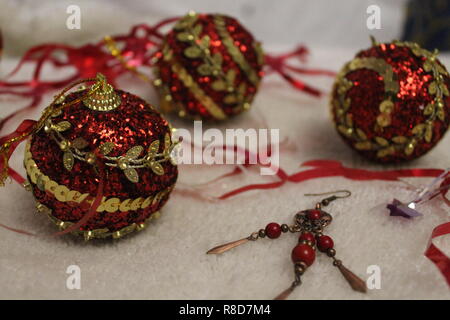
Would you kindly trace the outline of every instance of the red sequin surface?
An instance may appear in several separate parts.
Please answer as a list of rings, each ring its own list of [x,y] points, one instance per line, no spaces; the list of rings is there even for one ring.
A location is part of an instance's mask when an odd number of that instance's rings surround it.
[[[380,114],[380,104],[387,96],[383,77],[376,71],[364,68],[357,69],[346,74],[345,78],[351,81],[352,85],[347,91],[345,98],[350,100],[350,106],[347,113],[352,120],[355,128],[360,128],[371,142],[376,137],[380,137],[390,141],[394,137],[400,136],[410,138],[414,136],[412,131],[415,126],[426,122],[429,116],[424,114],[424,108],[436,98],[429,93],[429,84],[436,80],[432,72],[425,71],[424,64],[427,58],[414,55],[410,47],[400,46],[392,43],[378,45],[357,54],[356,58],[366,58],[373,57],[383,60],[392,66],[394,75],[393,79],[398,82],[398,91],[393,99],[394,106],[390,116],[390,124],[383,127],[377,126],[377,118]],[[432,130],[432,139],[428,142],[423,138],[415,144],[414,150],[409,156],[402,150],[380,157],[375,150],[356,150],[369,159],[384,163],[391,163],[414,159],[426,153],[441,139],[449,126],[450,114],[450,100],[448,96],[443,96],[445,120],[434,119]],[[344,140],[353,148],[356,142],[354,138],[341,133]],[[343,89],[337,83],[333,92],[334,104],[338,99],[339,91]],[[446,86],[450,89],[450,79],[447,75],[443,75]],[[331,108],[336,122],[336,105]]]
[[[243,111],[236,103],[227,104],[223,101],[228,92],[214,90],[211,85],[216,78],[215,76],[211,75],[206,76],[199,73],[197,68],[205,62],[203,57],[193,58],[186,57],[184,51],[190,44],[177,38],[180,30],[172,29],[165,38],[165,44],[172,50],[173,56],[172,61],[166,61],[162,58],[159,59],[156,65],[158,72],[163,84],[167,86],[174,102],[182,105],[188,117],[200,118],[208,120],[214,119],[202,103],[196,99],[192,92],[180,79],[177,74],[172,71],[172,65],[174,60],[187,70],[188,73],[204,92],[208,96],[219,106],[227,116],[232,116]],[[213,56],[217,52],[223,57],[222,69],[225,74],[232,68],[236,73],[236,77],[234,81],[234,87],[237,88],[242,82],[248,86],[245,93],[246,101],[250,103],[257,91],[257,87],[249,80],[246,74],[233,59],[229,51],[223,42],[214,22],[214,15],[204,14],[200,14],[195,24],[203,26],[202,31],[199,37],[209,36],[210,40],[209,50]],[[262,75],[262,66],[258,61],[258,57],[255,48],[255,41],[253,37],[236,19],[225,16],[221,16],[224,18],[226,29],[233,40],[234,45],[241,53],[250,67],[255,71],[260,79]],[[158,57],[163,57],[161,52]]]
[[[141,145],[146,151],[154,140],[161,140],[160,153],[164,146],[164,135],[171,131],[167,122],[155,110],[139,97],[116,89],[122,100],[121,105],[114,110],[107,112],[102,112],[90,110],[81,103],[63,109],[62,114],[52,119],[53,123],[65,120],[71,123],[73,127],[63,133],[64,137],[70,141],[82,136],[89,144],[88,149],[94,150],[106,142],[113,142],[116,146],[108,156],[121,156],[134,146]],[[93,166],[83,161],[76,160],[72,170],[68,171],[63,164],[63,153],[57,144],[48,134],[42,130],[31,139],[31,150],[32,156],[41,172],[59,184],[81,193],[88,193],[94,198],[96,194],[99,178],[95,171]],[[173,185],[176,181],[178,172],[176,166],[172,165],[169,161],[161,162],[165,172],[161,177],[148,168],[137,169],[139,176],[139,183],[134,183],[128,180],[121,169],[106,166],[106,178],[104,190],[104,198],[116,197],[121,200],[143,198],[153,195]],[[161,202],[143,209],[134,211],[109,213],[105,211],[97,213],[82,229],[87,230],[102,228],[107,228],[112,231],[118,230],[131,224],[142,222],[153,213],[161,208],[167,200],[169,195],[165,195]],[[54,216],[63,221],[75,222],[81,219],[88,209],[89,205],[82,206],[63,203],[55,199],[53,195],[49,194],[34,187],[33,192],[38,201],[50,208]],[[65,101],[70,101],[80,96],[83,92],[77,92],[69,95]]]

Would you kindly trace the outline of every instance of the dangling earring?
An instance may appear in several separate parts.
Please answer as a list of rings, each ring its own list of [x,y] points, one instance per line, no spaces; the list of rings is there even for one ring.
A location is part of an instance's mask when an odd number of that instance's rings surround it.
[[[316,248],[328,256],[333,259],[333,265],[337,267],[349,284],[353,290],[366,293],[366,285],[364,281],[349,270],[335,257],[336,252],[332,238],[323,234],[323,229],[332,222],[332,216],[321,209],[336,199],[349,197],[352,193],[347,190],[338,190],[338,191],[315,194],[305,194],[305,196],[333,195],[316,203],[315,208],[301,211],[296,214],[294,218],[294,224],[290,226],[286,224],[270,223],[263,229],[253,233],[249,236],[239,240],[215,247],[207,252],[207,254],[220,254],[247,242],[267,237],[271,239],[277,239],[283,232],[300,233],[299,242],[292,251],[291,257],[294,264],[294,269],[295,279],[291,286],[276,297],[276,301],[286,299],[293,290],[301,284],[301,277],[307,269],[314,262]]]

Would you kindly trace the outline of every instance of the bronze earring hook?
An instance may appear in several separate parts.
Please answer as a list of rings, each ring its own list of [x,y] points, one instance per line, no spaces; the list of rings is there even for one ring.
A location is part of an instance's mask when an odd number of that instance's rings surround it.
[[[335,190],[337,191],[333,191],[321,193],[308,193],[303,195],[306,196],[319,196],[333,194],[332,196],[324,199],[319,203],[315,205],[318,210],[322,206],[326,206],[331,202],[337,199],[341,199],[345,198],[350,197],[352,193],[348,190]],[[340,195],[342,196],[336,195],[340,193],[344,193],[346,195]]]

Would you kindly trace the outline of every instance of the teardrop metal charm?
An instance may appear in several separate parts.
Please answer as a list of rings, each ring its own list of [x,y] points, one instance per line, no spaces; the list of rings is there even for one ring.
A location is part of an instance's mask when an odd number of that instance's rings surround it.
[[[338,263],[337,267],[341,273],[347,281],[353,290],[364,293],[366,293],[367,290],[366,283],[360,278],[351,271],[345,267],[342,263]]]
[[[250,241],[249,238],[244,238],[242,239],[228,243],[218,246],[215,247],[206,252],[208,253],[206,254],[220,254],[227,251],[232,249],[249,241]]]
[[[274,298],[274,300],[284,300],[292,293],[296,286],[292,285],[287,289],[285,290],[284,291]]]

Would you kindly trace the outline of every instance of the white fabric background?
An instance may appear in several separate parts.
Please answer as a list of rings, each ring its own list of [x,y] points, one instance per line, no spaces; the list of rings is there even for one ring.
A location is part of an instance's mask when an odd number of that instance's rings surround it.
[[[94,241],[86,243],[76,238],[34,238],[0,229],[0,298],[66,298],[83,299],[106,298],[185,299],[270,299],[288,286],[293,278],[290,252],[296,242],[295,235],[286,235],[275,241],[266,239],[240,247],[221,256],[208,256],[204,253],[213,246],[243,237],[273,221],[290,223],[295,211],[313,206],[317,199],[304,197],[303,193],[347,189],[354,193],[351,198],[335,202],[328,207],[335,220],[325,231],[334,238],[338,255],[350,269],[365,278],[368,265],[378,265],[381,269],[381,288],[364,295],[352,291],[328,258],[320,255],[303,279],[303,285],[292,294],[292,299],[450,299],[450,293],[441,274],[423,254],[433,227],[448,220],[448,209],[436,200],[423,207],[424,216],[410,221],[388,216],[385,210],[377,208],[395,197],[406,201],[411,193],[401,182],[357,182],[339,178],[327,178],[286,185],[276,190],[251,192],[219,203],[200,202],[175,192],[163,211],[163,216],[145,231],[118,241]],[[144,21],[151,23],[168,16],[183,14],[188,10],[225,12],[238,17],[265,45],[266,51],[280,51],[302,41],[311,48],[310,66],[337,70],[354,55],[356,49],[368,47],[368,34],[375,34],[381,41],[399,37],[401,28],[403,1],[170,1],[95,1],[6,1],[1,2],[0,23],[5,35],[8,54],[20,53],[33,44],[51,41],[78,43],[100,39],[106,33],[124,32],[134,23]],[[293,147],[282,154],[281,164],[290,173],[297,171],[300,163],[314,159],[336,159],[348,166],[378,169],[386,169],[364,161],[343,144],[332,126],[328,110],[328,96],[316,99],[293,90],[275,76],[265,78],[250,112],[221,126],[233,128],[254,126],[262,113],[271,128],[280,128],[282,138],[287,137]],[[0,222],[43,234],[50,234],[56,229],[44,216],[35,213],[32,196],[14,183],[0,191]],[[180,185],[205,181],[228,170],[224,167],[180,166]],[[449,135],[430,154],[401,167],[448,167]],[[365,28],[366,6],[377,2],[382,8],[382,31],[370,32]],[[250,173],[239,178],[229,179],[207,192],[215,195],[249,182],[272,180]],[[68,3],[82,6],[82,29],[78,31],[65,30],[65,9]],[[124,77],[122,88],[138,94],[157,105],[156,94],[140,82]],[[67,290],[65,269],[72,264],[80,266],[82,274],[82,290]],[[21,105],[24,101],[1,98],[0,103],[0,117]],[[304,79],[328,92],[333,80],[326,78]],[[11,69],[17,61],[17,57],[8,57],[2,61],[2,73]],[[444,237],[435,243],[450,255],[450,238]],[[20,149],[12,161],[13,167],[22,170]],[[407,179],[418,187],[430,179]],[[185,122],[175,121],[175,125],[189,126]],[[450,59],[444,56],[443,61],[449,67]],[[56,76],[48,69],[47,76]],[[30,116],[37,119],[39,111]]]

